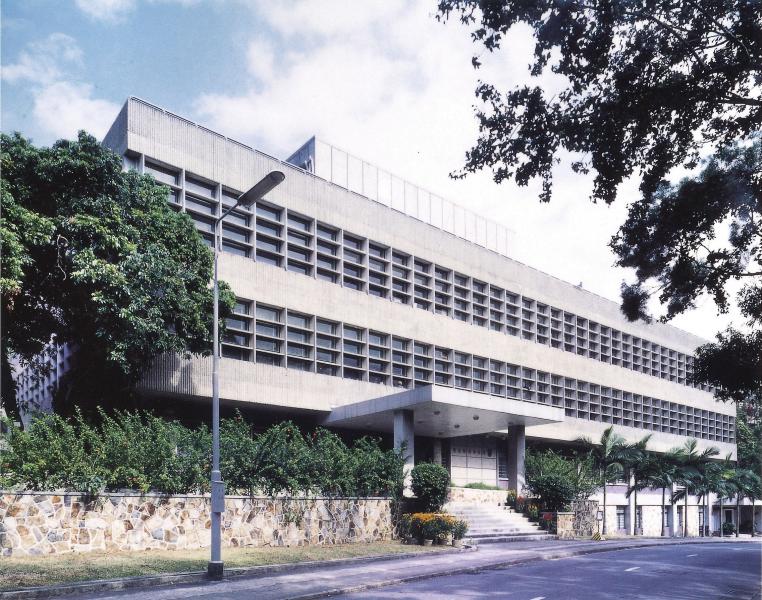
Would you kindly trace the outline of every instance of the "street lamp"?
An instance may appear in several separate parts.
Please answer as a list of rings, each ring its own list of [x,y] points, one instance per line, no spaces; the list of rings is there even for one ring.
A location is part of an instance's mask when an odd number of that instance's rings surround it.
[[[223,562],[221,558],[221,516],[224,511],[225,492],[220,470],[219,407],[219,305],[218,260],[220,249],[220,229],[222,220],[238,206],[248,207],[265,196],[285,179],[285,175],[280,171],[272,171],[247,191],[238,197],[235,204],[225,210],[216,220],[214,226],[214,263],[213,286],[213,343],[212,398],[212,445],[211,498],[211,558],[208,564],[207,574],[211,579],[220,580],[223,576]]]

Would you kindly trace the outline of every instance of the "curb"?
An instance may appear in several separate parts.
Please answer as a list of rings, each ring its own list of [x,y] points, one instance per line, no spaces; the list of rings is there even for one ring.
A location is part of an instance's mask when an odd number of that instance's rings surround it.
[[[639,548],[696,544],[718,544],[727,542],[714,541],[700,542],[679,540],[681,541],[641,544],[631,544],[608,548],[604,547],[591,547],[574,550],[551,551],[544,554],[519,558],[482,565],[455,569],[450,569],[446,571],[423,574],[371,583],[332,589],[303,595],[284,597],[284,600],[313,600],[345,594],[358,593],[379,588],[416,582],[443,576],[473,574],[481,571],[505,568],[535,562],[560,559],[599,553]]]
[[[185,585],[210,582],[205,571],[195,572],[171,573],[160,575],[141,576],[113,579],[96,580],[58,585],[42,586],[14,590],[0,591],[0,600],[32,600],[77,594],[127,590],[163,586]],[[418,557],[424,552],[405,552],[401,553],[318,561],[305,561],[297,563],[286,563],[225,569],[225,578],[262,577],[286,572],[297,573],[323,567],[338,567]],[[452,548],[433,551],[427,554],[436,555],[450,553],[473,552],[477,550],[476,546],[468,546],[461,549]]]

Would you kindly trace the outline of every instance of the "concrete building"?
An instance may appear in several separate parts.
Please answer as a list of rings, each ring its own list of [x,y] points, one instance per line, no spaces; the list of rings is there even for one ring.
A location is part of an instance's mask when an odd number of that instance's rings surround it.
[[[31,362],[22,366],[17,361],[13,361],[14,379],[16,383],[16,397],[22,423],[26,426],[30,423],[35,414],[53,412],[53,399],[62,376],[72,367],[71,363],[74,352],[71,345],[56,343],[55,339],[51,339],[40,354]]]
[[[254,414],[286,416],[335,428],[384,433],[407,445],[411,460],[434,459],[449,468],[454,483],[481,482],[520,489],[526,440],[565,444],[583,435],[597,438],[610,424],[629,441],[652,433],[650,448],[661,452],[696,437],[700,448],[714,446],[735,457],[735,406],[715,401],[711,389],[690,384],[694,350],[704,340],[668,325],[626,322],[615,303],[509,258],[510,231],[314,138],[284,162],[138,99],[129,98],[103,141],[124,158],[125,167],[148,173],[168,187],[170,205],[192,217],[205,240],[211,245],[213,217],[270,170],[284,171],[286,180],[252,210],[236,210],[223,221],[220,272],[239,298],[222,345],[221,394],[223,405],[246,407]],[[211,359],[165,356],[140,384],[145,393],[175,404],[207,402],[211,394]]]

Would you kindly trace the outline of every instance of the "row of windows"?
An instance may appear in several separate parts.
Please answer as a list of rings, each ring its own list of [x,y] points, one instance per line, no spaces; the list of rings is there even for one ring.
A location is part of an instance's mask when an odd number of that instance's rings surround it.
[[[252,211],[236,210],[225,218],[221,229],[223,250],[380,297],[422,309],[603,362],[708,391],[713,391],[710,386],[692,384],[693,357],[466,275],[271,204],[258,203]],[[236,193],[219,185],[206,183],[189,175],[146,161],[144,170],[172,188],[170,202],[190,215],[208,244],[212,245],[214,217],[219,213],[219,197],[228,206],[235,202]]]
[[[734,419],[730,416],[628,392],[427,343],[246,300],[238,300],[233,316],[228,319],[222,349],[224,357],[258,362],[407,389],[434,384],[562,408],[569,417],[732,443],[734,435]]]

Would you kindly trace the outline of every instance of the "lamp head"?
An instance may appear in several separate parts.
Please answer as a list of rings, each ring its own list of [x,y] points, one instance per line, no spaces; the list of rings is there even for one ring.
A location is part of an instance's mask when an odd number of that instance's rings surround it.
[[[284,173],[280,171],[271,171],[256,184],[238,198],[238,205],[248,208],[257,201],[261,199],[278,185],[284,181],[285,177]]]

